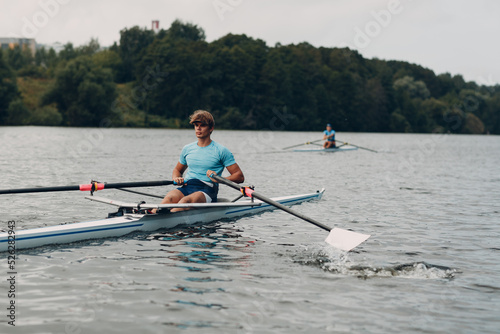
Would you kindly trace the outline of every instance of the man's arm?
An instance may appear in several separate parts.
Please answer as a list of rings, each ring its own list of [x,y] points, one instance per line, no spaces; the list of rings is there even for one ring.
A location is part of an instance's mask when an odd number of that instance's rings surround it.
[[[226,167],[226,168],[229,172],[231,175],[225,178],[236,183],[240,183],[244,182],[244,176],[242,171],[237,163],[233,163],[235,164]],[[210,175],[215,174],[215,172],[208,170],[206,175],[210,177]],[[212,179],[210,179],[214,182],[218,182],[216,180]]]
[[[244,182],[244,176],[242,171],[237,163],[234,164],[227,167],[226,167],[229,172],[231,175],[225,178],[236,183],[240,183]]]
[[[184,180],[182,176],[185,171],[187,168],[187,166],[182,164],[179,162],[177,162],[177,164],[174,168],[173,172],[172,173],[172,180],[177,183],[176,184],[180,185],[184,184]]]

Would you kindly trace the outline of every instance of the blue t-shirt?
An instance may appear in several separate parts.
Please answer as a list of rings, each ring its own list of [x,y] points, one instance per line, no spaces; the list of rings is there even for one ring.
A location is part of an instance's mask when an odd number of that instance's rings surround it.
[[[332,134],[334,135],[330,138],[328,138],[328,141],[335,141],[335,132],[334,130],[328,131],[329,130],[324,130],[324,134],[328,136],[332,135]]]
[[[204,147],[198,146],[196,142],[184,146],[180,156],[179,163],[189,166],[187,172],[184,178],[186,182],[191,179],[197,179],[203,181],[213,183],[206,174],[207,170],[211,170],[221,177],[224,168],[232,165],[236,163],[233,154],[225,147],[213,141],[208,146]]]

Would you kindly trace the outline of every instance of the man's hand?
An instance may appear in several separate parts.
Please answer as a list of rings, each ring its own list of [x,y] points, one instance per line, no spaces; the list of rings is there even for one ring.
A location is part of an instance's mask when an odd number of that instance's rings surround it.
[[[210,177],[212,174],[216,174],[217,176],[217,173],[211,170],[207,170],[207,171],[206,175],[215,183],[216,183],[218,182]]]
[[[182,177],[174,177],[173,180],[175,184],[179,185],[183,185],[184,183],[184,178]]]

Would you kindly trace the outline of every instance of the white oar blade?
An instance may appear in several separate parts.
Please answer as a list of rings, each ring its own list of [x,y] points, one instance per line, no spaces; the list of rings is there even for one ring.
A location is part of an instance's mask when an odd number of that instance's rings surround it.
[[[325,241],[334,247],[345,251],[349,251],[357,246],[366,240],[370,237],[370,235],[354,232],[338,228],[333,228],[330,232]]]

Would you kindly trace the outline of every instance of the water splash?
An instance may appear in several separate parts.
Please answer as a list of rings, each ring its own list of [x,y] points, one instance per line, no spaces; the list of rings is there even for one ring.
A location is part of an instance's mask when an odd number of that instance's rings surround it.
[[[458,272],[456,269],[446,267],[427,263],[425,262],[414,262],[412,263],[400,264],[392,266],[379,267],[357,266],[353,266],[349,268],[349,271],[359,277],[365,279],[377,277],[397,277],[417,279],[453,279]]]
[[[337,250],[330,247],[317,246],[298,253],[292,256],[293,262],[311,266],[316,266],[323,270],[336,274],[348,276],[355,276],[362,279],[367,279],[379,277],[396,277],[416,279],[453,279],[459,272],[458,270],[444,266],[432,264],[423,261],[385,266],[372,266],[359,264],[352,260],[348,253]]]

